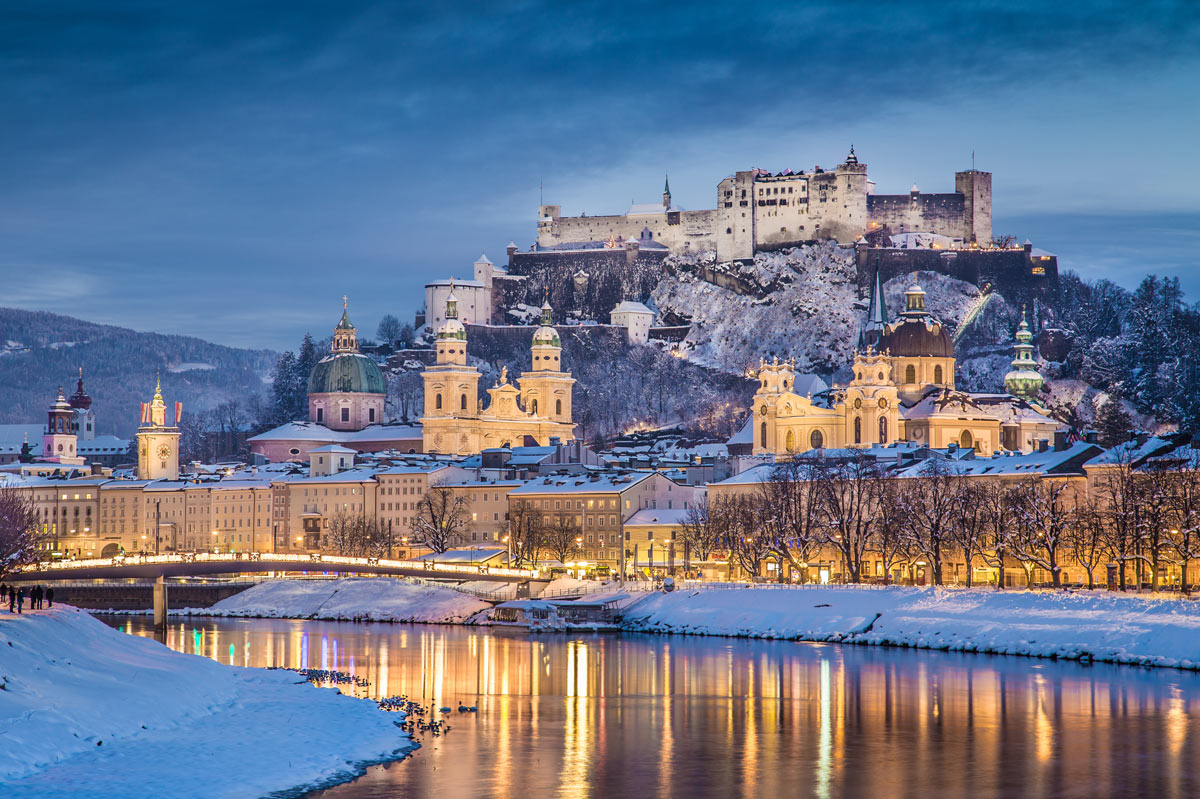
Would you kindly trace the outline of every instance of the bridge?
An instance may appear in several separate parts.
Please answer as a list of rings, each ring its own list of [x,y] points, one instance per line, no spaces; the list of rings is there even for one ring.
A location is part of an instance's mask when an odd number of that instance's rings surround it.
[[[460,561],[440,563],[435,560],[396,560],[381,558],[339,556],[320,554],[251,553],[226,554],[194,553],[159,555],[132,555],[103,558],[39,562],[22,568],[6,577],[9,582],[38,582],[58,580],[174,577],[267,572],[328,572],[420,577],[428,579],[504,582],[521,582],[538,578],[538,571],[465,563]]]
[[[164,555],[134,555],[106,558],[39,562],[22,568],[6,577],[7,582],[46,582],[60,580],[138,578],[154,578],[153,604],[155,625],[165,624],[167,612],[167,577],[176,577],[264,572],[331,572],[416,577],[440,580],[504,582],[525,582],[539,578],[538,571],[458,562],[440,563],[435,560],[399,560],[314,554],[238,553],[221,554],[203,553],[184,553]]]

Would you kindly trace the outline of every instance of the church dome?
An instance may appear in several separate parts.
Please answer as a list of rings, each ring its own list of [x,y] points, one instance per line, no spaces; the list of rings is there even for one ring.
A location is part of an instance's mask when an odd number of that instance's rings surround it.
[[[82,375],[82,368],[80,368],[79,376],[75,393],[73,393],[69,399],[69,404],[72,408],[82,410],[89,410],[93,399],[85,392]]]
[[[371,359],[358,353],[338,353],[326,357],[315,365],[309,378],[307,392],[311,394],[330,393],[368,393],[383,394],[387,392],[382,373],[378,365]]]
[[[921,287],[914,284],[905,291],[905,309],[898,320],[886,325],[878,335],[877,349],[898,357],[954,357],[954,345],[952,336],[946,327],[928,313],[925,307],[925,293]]]
[[[903,319],[887,326],[879,335],[877,349],[898,357],[955,357],[952,334],[939,322],[931,319],[923,320]]]

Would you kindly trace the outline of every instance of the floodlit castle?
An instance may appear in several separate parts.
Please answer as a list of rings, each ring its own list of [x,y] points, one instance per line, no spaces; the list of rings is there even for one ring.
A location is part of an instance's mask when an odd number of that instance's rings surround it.
[[[867,178],[867,165],[859,161],[852,146],[846,160],[830,171],[816,166],[811,172],[787,170],[775,173],[760,169],[740,171],[718,183],[715,210],[686,211],[673,204],[669,183],[665,183],[661,203],[634,204],[621,215],[564,217],[560,205],[540,205],[538,217],[538,247],[557,248],[575,243],[602,240],[636,241],[649,238],[675,252],[716,250],[718,261],[752,258],[756,252],[783,248],[815,240],[834,239],[842,243],[853,243],[866,233],[886,227],[895,234],[916,231],[941,235],[966,244],[990,245],[992,234],[991,205],[991,173],[971,169],[956,173],[954,193],[922,194],[915,184],[906,195],[881,195],[874,193],[874,183]]]
[[[435,346],[436,363],[424,372],[424,415],[422,421],[423,451],[447,454],[469,454],[495,447],[520,446],[530,439],[539,444],[549,444],[552,437],[565,441],[574,439],[571,405],[573,377],[561,367],[561,340],[552,323],[552,310],[547,300],[542,306],[541,326],[534,332],[531,349],[532,369],[521,374],[516,385],[509,381],[505,368],[496,384],[487,390],[491,400],[486,409],[476,395],[480,372],[466,362],[467,332],[459,317],[457,298],[452,286],[446,300],[444,319],[437,328]]]
[[[956,391],[954,341],[948,329],[925,309],[925,291],[915,284],[904,293],[904,310],[896,320],[889,320],[880,278],[876,276],[869,311],[853,361],[853,380],[818,396],[802,396],[795,391],[794,363],[775,360],[759,366],[760,385],[752,405],[753,453],[785,456],[815,449],[869,447],[906,441],[934,448],[958,447],[989,455],[1000,450],[1030,452],[1040,440],[1052,439],[1060,424],[1036,403],[1042,380],[1032,356],[1031,336],[1024,318],[1018,331],[1014,367],[1006,379],[1007,394],[974,394]]]

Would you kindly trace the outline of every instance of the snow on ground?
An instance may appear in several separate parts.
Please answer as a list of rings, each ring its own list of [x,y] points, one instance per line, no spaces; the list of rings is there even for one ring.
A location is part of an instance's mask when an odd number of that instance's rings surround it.
[[[1177,599],[1156,599],[1103,592],[1033,592],[984,589],[809,587],[791,588],[694,589],[686,585],[672,594],[658,593],[630,604],[624,624],[630,630],[900,645],[924,648],[1024,655],[1200,669],[1200,603]]]
[[[374,703],[310,685],[294,673],[225,666],[207,658],[174,652],[154,641],[118,632],[74,608],[65,606],[20,615],[0,614],[0,794],[7,799],[22,797],[243,797],[346,779],[362,771],[362,764],[394,759],[415,746],[395,724],[401,717],[380,711]]]
[[[181,611],[191,615],[378,621],[440,623],[460,622],[490,606],[486,602],[447,587],[414,583],[388,578],[358,578],[327,581],[286,580],[267,581],[217,603],[210,608]]]

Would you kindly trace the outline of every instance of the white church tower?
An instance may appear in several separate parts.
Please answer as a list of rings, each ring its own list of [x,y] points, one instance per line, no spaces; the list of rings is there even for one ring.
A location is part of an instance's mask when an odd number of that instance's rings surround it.
[[[161,394],[161,381],[159,379],[152,402],[142,404],[142,421],[137,434],[138,450],[137,478],[145,480],[177,480],[179,476],[179,446],[180,434],[178,428],[180,404],[176,403],[175,417],[171,426],[167,425],[166,405]]]

